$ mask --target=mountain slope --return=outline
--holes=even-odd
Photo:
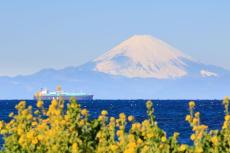
[[[193,75],[207,77],[215,77],[219,75],[215,72],[211,72],[206,65],[197,62],[190,57],[186,55],[162,41],[153,37],[146,35],[135,35],[107,52],[103,55],[97,58],[93,61],[95,65],[94,70],[98,72],[102,72],[107,74],[116,75],[122,76],[130,78],[145,78],[168,79],[172,79],[184,77]]]
[[[139,36],[135,35],[120,44],[96,59],[78,67],[70,67],[60,70],[46,69],[31,75],[12,77],[0,77],[0,99],[30,99],[36,91],[43,87],[54,90],[57,85],[62,85],[63,89],[73,92],[76,91],[81,91],[94,94],[96,99],[150,99],[154,98],[165,99],[219,99],[229,94],[230,88],[227,84],[230,84],[230,72],[222,68],[216,66],[208,65],[198,62],[162,41],[147,35]]]
[[[128,77],[133,78],[133,77],[148,78],[154,78],[163,79],[181,77],[187,74],[184,69],[186,65],[183,61],[184,59],[191,60],[190,58],[179,51],[158,39],[146,35],[140,36],[136,35],[123,42],[95,60],[96,64],[95,70],[97,71],[115,75],[119,75]]]

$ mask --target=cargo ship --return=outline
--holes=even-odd
[[[46,89],[41,89],[40,91],[35,94],[33,98],[36,100],[40,99],[41,100],[48,100],[59,99],[60,97],[64,99],[65,100],[70,100],[70,98],[75,98],[77,100],[93,100],[93,96],[95,95],[89,94],[88,94],[80,92],[73,93],[67,92],[61,91],[63,90],[50,91]]]

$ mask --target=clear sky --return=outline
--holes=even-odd
[[[122,41],[135,34],[149,34],[159,38],[167,42],[192,57],[205,63],[218,65],[230,69],[230,0],[194,0],[190,1],[178,0],[148,0],[114,0],[113,2],[108,0],[100,0],[94,1],[86,0],[82,1],[72,0],[65,1],[61,0],[41,0],[37,1],[25,0],[7,0],[0,2],[0,75],[8,75],[29,74],[44,68],[62,68],[68,66],[77,66],[95,58],[113,47]]]

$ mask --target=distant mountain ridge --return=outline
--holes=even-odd
[[[0,77],[0,99],[24,99],[31,98],[34,93],[41,88],[46,87],[50,89],[55,89],[56,85],[62,85],[64,90],[73,91],[82,91],[94,94],[96,99],[150,99],[154,98],[165,99],[219,99],[229,94],[230,88],[228,85],[230,82],[230,72],[220,67],[205,64],[198,62],[187,55],[176,49],[163,41],[148,35],[135,35],[116,46],[104,54],[93,60],[83,65],[76,67],[68,67],[60,70],[46,69],[30,75],[13,77]]]

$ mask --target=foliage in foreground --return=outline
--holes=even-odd
[[[177,140],[179,133],[174,133],[174,135],[167,138],[166,133],[158,127],[157,123],[153,114],[154,112],[153,106],[151,100],[146,103],[148,117],[149,118],[140,123],[135,121],[135,117],[131,116],[126,117],[125,113],[121,113],[117,119],[113,117],[108,118],[108,112],[104,109],[98,118],[93,120],[88,119],[89,115],[87,109],[81,109],[79,104],[73,99],[69,102],[66,109],[64,109],[64,100],[53,100],[48,109],[44,109],[42,100],[37,102],[37,110],[32,112],[32,106],[26,106],[26,102],[22,101],[16,107],[18,113],[9,115],[11,118],[10,122],[6,123],[3,121],[0,122],[0,130],[4,140],[4,146],[0,152],[9,153],[92,153],[192,153],[213,152],[211,153],[226,152],[230,152],[230,117],[228,109],[229,103],[228,97],[223,101],[225,108],[225,121],[221,130],[209,131],[207,126],[200,123],[200,115],[198,112],[194,112],[195,104],[192,100],[189,104],[190,113],[186,117],[193,131],[190,139],[195,143],[191,146],[184,144],[179,144]],[[126,126],[128,122],[131,122],[131,127],[127,133]]]

